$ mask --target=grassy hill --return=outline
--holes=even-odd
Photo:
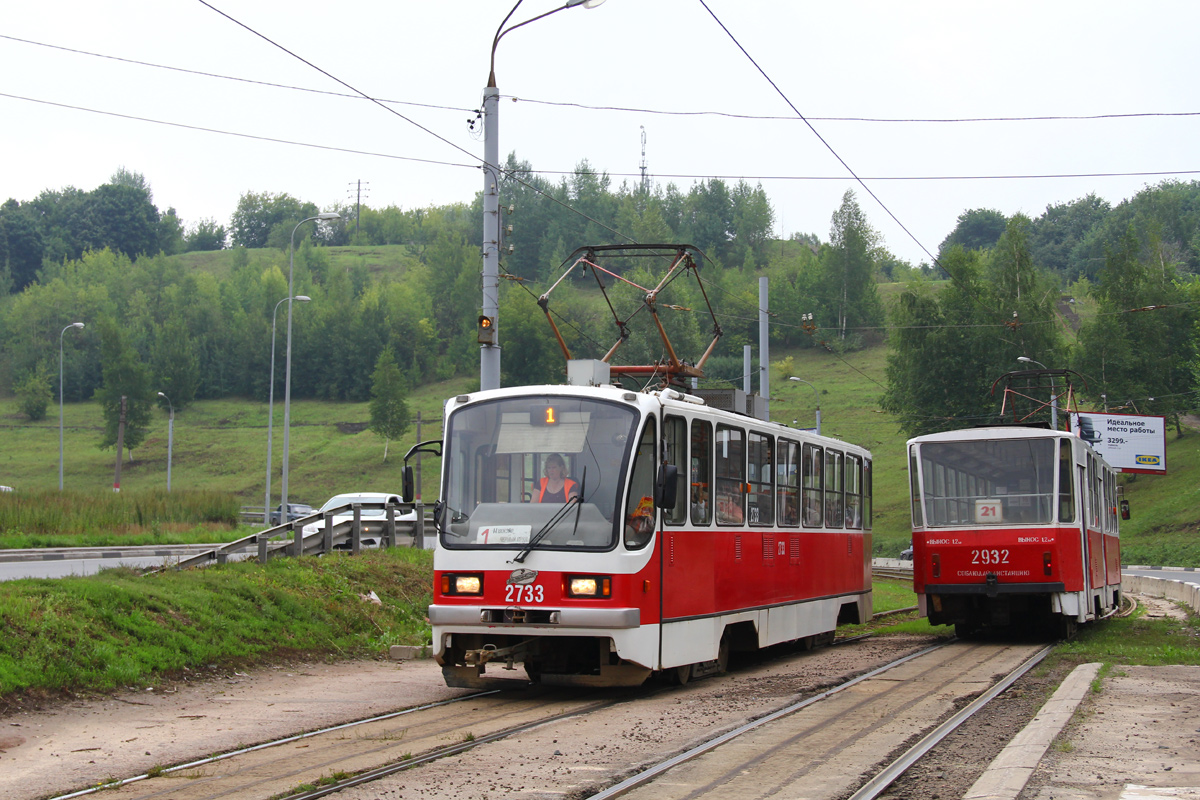
[[[819,393],[823,433],[869,447],[875,458],[875,548],[878,555],[895,556],[907,544],[909,519],[903,434],[890,416],[878,409],[885,382],[886,348],[878,347],[842,356],[819,349],[773,352],[775,362],[792,357],[791,374],[810,382]],[[293,402],[290,447],[289,499],[318,505],[336,493],[352,491],[399,491],[403,453],[418,439],[415,425],[401,442],[392,442],[387,463],[383,461],[383,441],[365,428],[370,417],[366,403]],[[253,400],[228,399],[198,403],[176,415],[172,464],[172,490],[218,491],[236,496],[241,504],[262,506],[266,464],[267,404]],[[1190,429],[1182,439],[1168,433],[1168,476],[1138,476],[1124,487],[1133,509],[1133,519],[1124,526],[1123,543],[1126,563],[1166,563],[1200,567],[1200,489],[1195,478],[1200,462],[1200,434]],[[47,419],[33,424],[19,414],[14,399],[0,400],[0,482],[24,492],[56,490],[58,462],[58,421],[55,408]],[[115,452],[98,448],[102,424],[99,406],[93,403],[67,404],[64,424],[65,488],[81,492],[111,492],[115,468]],[[148,437],[122,467],[121,488],[128,495],[166,487],[167,417],[156,411]],[[813,425],[816,398],[810,386],[790,381],[774,370],[771,419],[805,428]],[[411,411],[422,414],[422,439],[439,438],[443,400],[476,388],[477,379],[462,378],[419,388],[409,399]],[[278,504],[282,446],[282,401],[275,408],[272,499]],[[423,498],[431,504],[438,492],[438,459],[424,458]]]

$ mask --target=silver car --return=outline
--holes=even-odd
[[[384,524],[387,520],[385,505],[400,505],[402,500],[399,494],[372,492],[338,494],[331,498],[322,505],[319,511],[323,512],[344,507],[344,510],[332,517],[332,525],[353,522],[352,504],[359,504],[363,506],[360,510],[360,517],[363,527],[361,543],[364,546],[377,546],[382,536]],[[323,529],[324,519],[304,525],[303,532],[305,536]],[[395,518],[398,523],[415,522],[415,510],[407,513],[396,513]]]

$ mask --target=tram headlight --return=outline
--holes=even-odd
[[[591,576],[576,575],[567,577],[567,596],[572,597],[611,597],[612,587],[612,581],[610,576]]]
[[[453,596],[458,595],[482,595],[483,575],[475,573],[465,574],[443,573],[441,577],[441,590],[443,595]]]

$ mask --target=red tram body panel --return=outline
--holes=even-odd
[[[839,621],[865,621],[871,614],[871,454],[858,446],[710,407],[701,399],[672,390],[634,393],[615,387],[542,386],[484,391],[451,399],[447,404],[431,610],[434,653],[450,686],[491,687],[520,666],[531,680],[574,685],[636,685],[657,672],[682,680],[723,670],[731,649],[753,649],[795,639],[815,643],[830,639]],[[534,498],[556,491],[562,473],[565,501],[534,503]]]
[[[1069,633],[1076,624],[1104,616],[1120,604],[1120,558],[1116,473],[1086,442],[1068,432],[1019,427],[997,427],[926,435],[909,440],[910,497],[912,502],[914,585],[921,610],[933,624],[952,624],[964,635],[986,627],[1015,627],[1053,622],[1061,633]]]

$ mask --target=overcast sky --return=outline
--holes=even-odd
[[[1038,215],[1048,206],[1094,193],[1115,203],[1168,176],[983,179],[979,177],[1173,172],[1182,180],[1197,179],[1200,113],[1200,1],[1010,0],[844,0],[824,3],[772,0],[608,0],[598,9],[567,9],[506,35],[497,49],[496,74],[501,95],[500,148],[549,173],[572,170],[581,159],[613,176],[613,185],[640,180],[643,127],[648,175],[660,186],[672,181],[684,191],[707,176],[762,183],[775,208],[777,233],[812,232],[827,240],[830,218],[849,187],[892,252],[914,264],[929,258],[966,208]],[[343,0],[337,3],[198,0],[41,0],[7,4],[0,27],[0,198],[32,199],[44,189],[93,189],[122,166],[146,176],[160,210],[173,206],[189,228],[204,217],[226,224],[243,192],[284,192],[326,208],[352,199],[354,182],[363,180],[365,204],[408,208],[469,201],[481,187],[482,137],[468,125],[486,82],[492,39],[513,0]],[[1084,120],[939,122],[837,121],[831,117],[906,120],[1124,115],[1150,115]],[[513,23],[557,7],[551,0],[523,0]],[[916,242],[852,178],[839,156],[916,238]],[[351,91],[316,68],[389,105],[334,95]]]

